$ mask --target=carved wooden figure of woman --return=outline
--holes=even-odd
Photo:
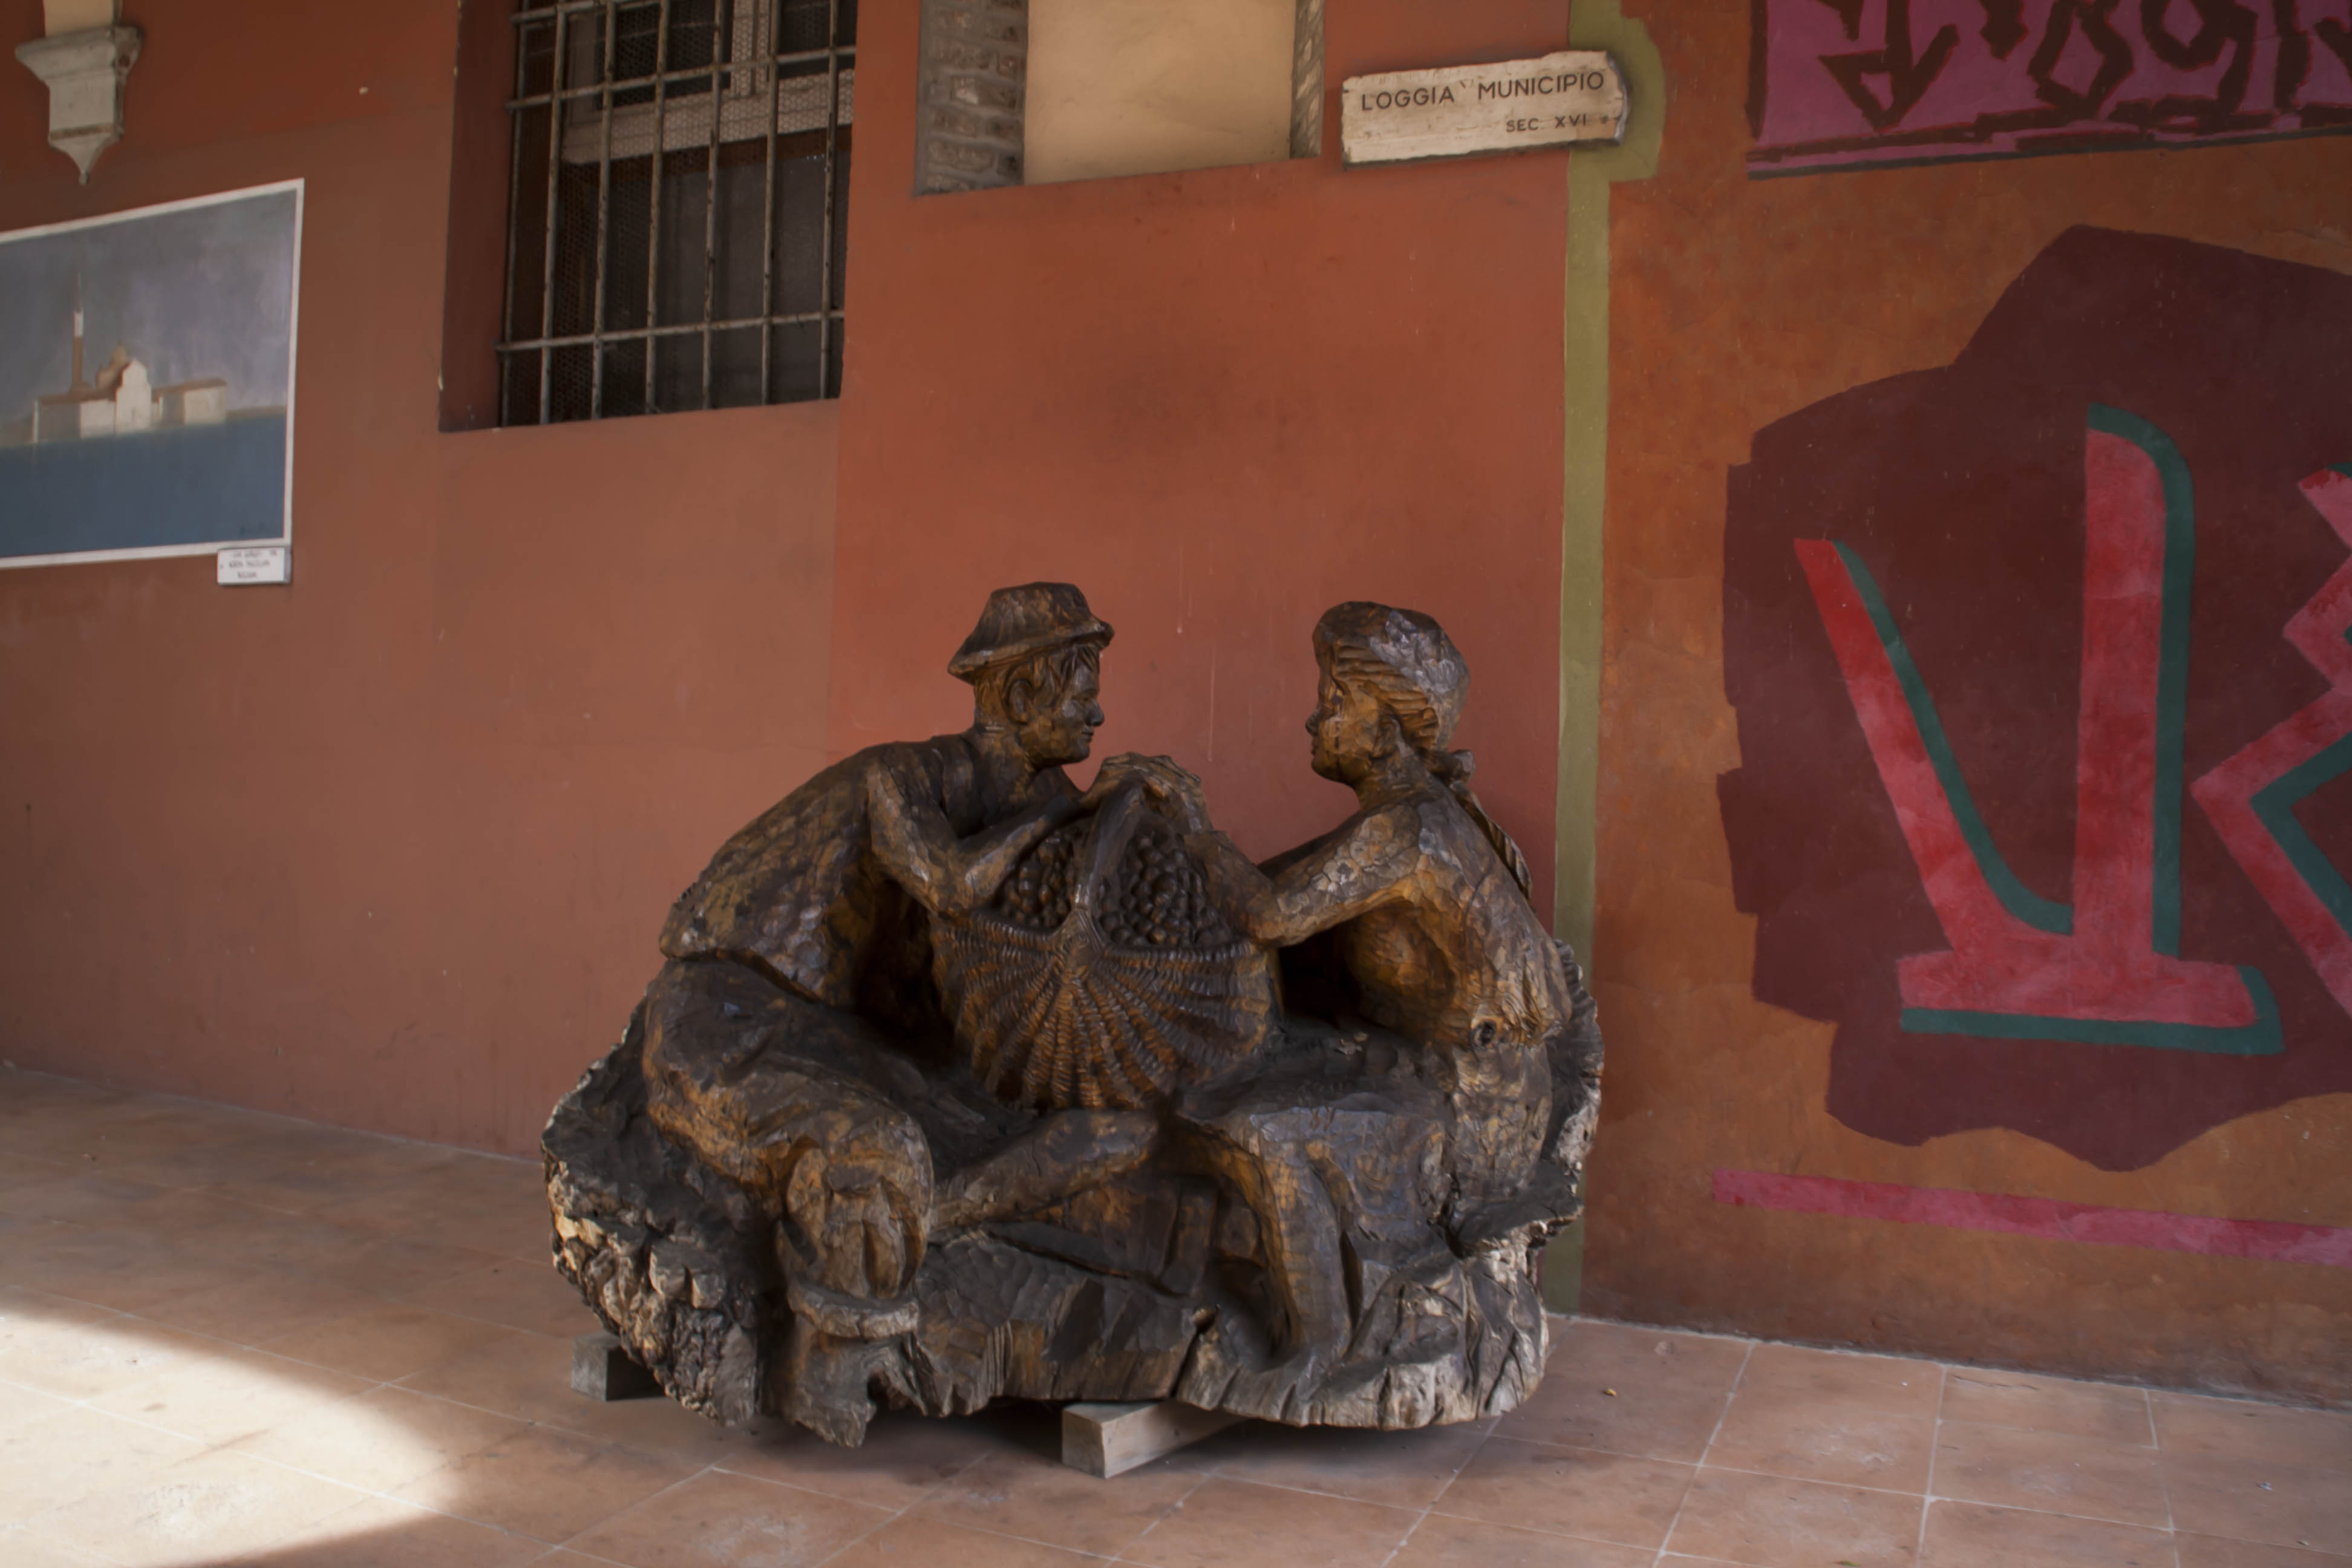
[[[1441,1142],[1433,1190],[1423,1194],[1459,1248],[1474,1246],[1489,1212],[1521,1192],[1534,1176],[1553,1117],[1553,1050],[1569,1043],[1580,987],[1528,900],[1528,872],[1522,855],[1467,787],[1472,758],[1448,747],[1467,691],[1467,666],[1445,632],[1425,614],[1352,602],[1329,610],[1314,629],[1319,700],[1307,722],[1314,771],[1354,789],[1359,810],[1336,830],[1258,867],[1211,824],[1199,780],[1164,758],[1122,764],[1176,816],[1225,916],[1255,940],[1286,948],[1329,931],[1368,1020],[1418,1048],[1384,1075],[1423,1090],[1395,1093],[1387,1142],[1402,1142],[1407,1123],[1427,1118]],[[1257,1168],[1243,1173],[1279,1257],[1297,1377],[1311,1378],[1339,1356],[1363,1308],[1339,1277],[1338,1226],[1381,1199],[1355,1176],[1356,1202],[1332,1193],[1331,1166],[1296,1129],[1330,1126],[1330,1108],[1287,1105],[1274,1116],[1265,1099],[1213,1124]],[[1591,1133],[1591,1114],[1570,1105],[1554,1152],[1559,1166],[1576,1169]],[[1598,1064],[1575,1073],[1573,1092],[1586,1099]],[[1351,1113],[1360,1125],[1374,1110],[1359,1102]]]

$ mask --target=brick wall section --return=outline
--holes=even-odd
[[[926,0],[923,12],[917,190],[919,195],[1016,185],[1023,184],[1024,112],[1027,41],[1026,0]]]

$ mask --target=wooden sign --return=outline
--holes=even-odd
[[[1622,140],[1627,102],[1616,61],[1601,51],[1564,51],[1532,59],[1358,77],[1346,79],[1342,94],[1342,162],[1348,166],[1425,160]]]

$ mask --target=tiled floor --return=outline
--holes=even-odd
[[[0,1073],[0,1564],[205,1564],[704,1567],[708,1565],[1074,1564],[1628,1568],[1671,1563],[1787,1568],[2067,1564],[2181,1568],[2344,1568],[2352,1559],[2352,1416],[1576,1321],[1566,1324],[1539,1397],[1500,1422],[1411,1434],[1312,1433],[1247,1425],[1146,1469],[1100,1483],[1055,1464],[1051,1413],[1023,1407],[957,1423],[886,1417],[862,1450],[837,1451],[804,1436],[743,1438],[657,1400],[599,1406],[568,1390],[569,1337],[593,1325],[547,1265],[537,1166],[18,1073]]]

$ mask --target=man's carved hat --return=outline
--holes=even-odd
[[[1068,584],[1035,583],[992,592],[976,626],[948,665],[950,675],[971,683],[989,668],[1043,651],[1079,643],[1108,644],[1114,629],[1093,615],[1080,589]]]

